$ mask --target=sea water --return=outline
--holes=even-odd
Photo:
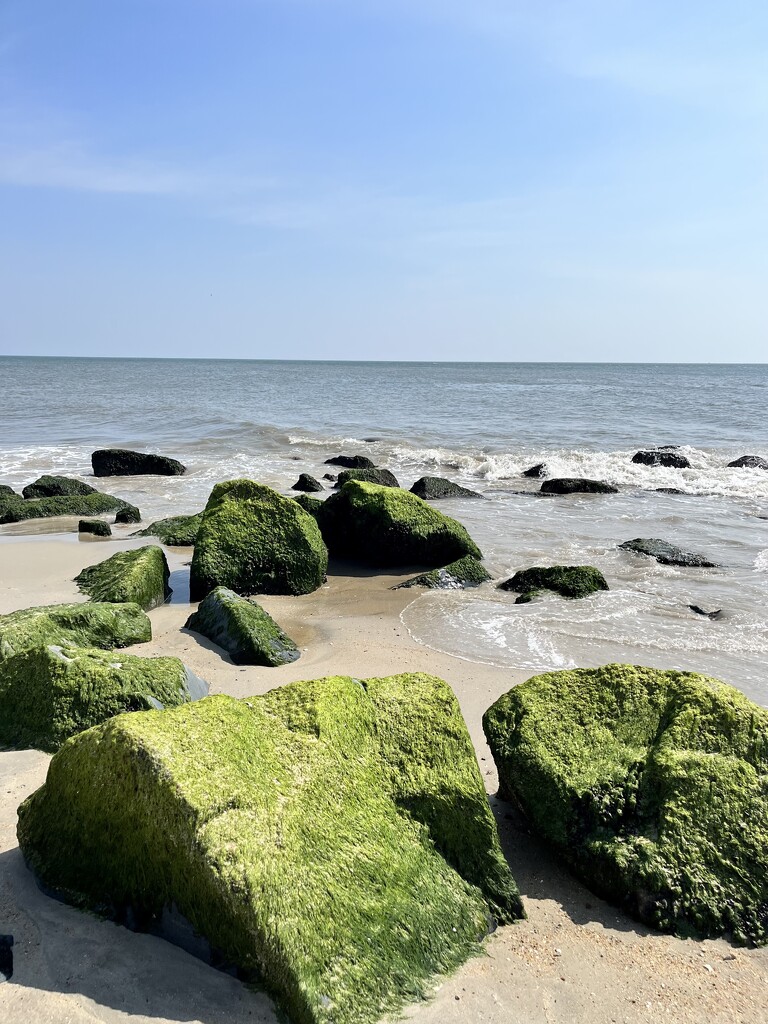
[[[483,494],[485,501],[446,500],[437,507],[463,522],[482,548],[495,582],[469,591],[429,592],[414,598],[401,617],[415,641],[465,659],[532,672],[621,661],[709,673],[736,685],[758,702],[768,705],[768,470],[727,468],[727,462],[747,453],[768,457],[768,367],[762,365],[389,363],[29,358],[0,357],[3,411],[0,435],[0,482],[20,487],[46,472],[90,478],[92,450],[109,446],[160,452],[181,460],[189,469],[183,477],[114,478],[97,485],[140,506],[145,521],[200,510],[216,481],[247,475],[288,494],[300,471],[322,478],[330,455],[362,453],[393,472],[405,488],[423,474],[444,476]],[[494,585],[524,567],[556,564],[590,564],[602,569],[611,589],[579,602],[546,596],[524,606]],[[722,569],[669,568],[617,548],[622,540],[655,536],[703,554]],[[606,480],[620,489],[618,494],[538,498],[539,480],[522,477],[523,469],[544,461],[548,476],[582,476]],[[692,466],[683,470],[637,466],[630,461],[637,449],[677,444]],[[715,621],[695,614],[689,605],[723,612]]]

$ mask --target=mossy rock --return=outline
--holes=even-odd
[[[91,458],[94,475],[98,477],[112,476],[147,475],[177,476],[186,473],[186,467],[179,461],[162,455],[150,453],[141,453],[130,450],[118,449],[102,449],[93,452]]]
[[[202,512],[194,514],[172,517],[151,523],[146,529],[137,532],[134,536],[156,536],[164,544],[168,546],[194,546],[202,519]]]
[[[136,524],[141,522],[141,514],[139,509],[135,506],[126,503],[122,508],[117,511],[115,518],[115,524]]]
[[[106,522],[102,520],[80,520],[78,524],[78,532],[81,534],[87,534],[100,537],[111,537],[112,533],[110,525]]]
[[[468,555],[444,567],[421,574],[398,585],[395,589],[418,587],[423,587],[431,589],[464,589],[477,586],[491,579],[491,576],[476,558]]]
[[[23,856],[43,884],[75,905],[141,924],[157,923],[165,908],[173,905],[226,961],[259,978],[293,1021],[305,1024],[369,1024],[430,991],[435,975],[451,971],[476,951],[493,920],[509,922],[524,915],[520,899],[502,852],[469,736],[456,699],[447,684],[430,676],[408,675],[363,681],[342,677],[297,683],[245,701],[221,694],[177,709],[120,716],[74,738],[53,758],[45,785],[20,806],[18,834]]]
[[[374,566],[423,565],[439,568],[468,554],[481,560],[482,554],[463,526],[408,491],[357,481],[349,481],[340,490],[325,501],[317,516],[324,539],[332,555]]]
[[[309,474],[305,473],[301,473],[297,481],[290,489],[302,492],[316,492],[324,490],[323,485],[317,480]]]
[[[137,604],[92,603],[60,604],[23,609],[0,616],[0,674],[4,660],[31,648],[42,645],[81,646],[108,649],[124,647],[152,640],[151,621]]]
[[[424,500],[435,500],[455,498],[483,498],[481,494],[464,487],[444,478],[429,476],[425,476],[416,481],[409,490]]]
[[[43,475],[33,483],[24,487],[22,492],[24,499],[32,499],[62,496],[79,496],[98,493],[95,488],[90,485],[75,479],[62,476]]]
[[[170,572],[165,555],[159,546],[152,545],[140,548],[119,552],[107,559],[84,569],[75,579],[80,589],[95,601],[104,602],[134,602],[146,611],[165,603],[172,592],[168,584]]]
[[[119,510],[128,504],[121,499],[99,492],[89,494],[32,499],[0,497],[0,524],[19,522],[33,519],[60,516],[76,516],[80,517],[95,516]]]
[[[319,511],[323,504],[322,500],[314,498],[311,495],[304,493],[292,497],[302,508],[316,519]]]
[[[21,497],[9,485],[4,484],[0,484],[0,502],[7,498],[16,499]]]
[[[515,573],[513,577],[499,584],[499,588],[520,593],[517,603],[526,603],[536,594],[544,590],[555,592],[564,598],[575,599],[584,598],[596,592],[610,589],[604,576],[597,568],[590,566],[555,566],[551,567],[533,567]]]
[[[625,665],[610,665],[602,668],[555,672],[537,676],[507,693],[488,710],[482,722],[499,771],[501,795],[518,803],[536,832],[550,843],[590,888],[646,923],[667,932],[700,937],[731,936],[739,942],[768,943],[768,712],[728,685],[700,675]]]
[[[224,586],[241,594],[302,594],[314,591],[325,581],[328,553],[315,520],[292,498],[285,497],[270,488],[250,480],[234,480],[215,485],[204,511],[191,565],[190,590],[192,600],[199,600],[217,586]]]
[[[335,485],[336,489],[341,488],[348,480],[357,480],[389,487],[400,487],[399,483],[396,477],[387,469],[374,467],[369,469],[352,469],[344,470],[339,474]]]
[[[207,687],[176,658],[145,658],[92,648],[49,644],[34,647],[6,660],[0,672],[0,746],[18,749],[32,747],[51,752],[56,750],[69,738],[118,714],[133,711],[176,706],[207,694]]]
[[[185,628],[195,631],[227,651],[235,664],[250,664],[270,666],[277,666],[297,660],[299,656],[298,648],[266,611],[253,601],[243,597],[224,587],[217,587],[206,596],[195,613],[190,616],[185,624]]]

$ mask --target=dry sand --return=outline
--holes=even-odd
[[[528,920],[496,931],[481,954],[448,979],[437,980],[433,1000],[407,1009],[406,1017],[421,1024],[464,1021],[497,1024],[550,1024],[652,1021],[763,1024],[768,1020],[768,950],[740,950],[723,941],[695,942],[654,934],[591,894],[557,865],[506,805],[494,798],[498,779],[481,731],[481,714],[498,696],[527,675],[460,660],[413,643],[398,616],[415,592],[391,590],[399,575],[368,576],[338,566],[322,589],[302,598],[270,597],[262,602],[304,651],[298,662],[275,669],[236,667],[211,645],[181,630],[190,610],[185,594],[189,551],[177,550],[169,556],[176,602],[151,612],[154,639],[133,649],[138,653],[178,655],[217,691],[239,696],[254,695],[296,679],[343,673],[363,677],[406,671],[427,671],[448,680],[458,696],[473,739],[508,859],[525,901]],[[13,979],[0,984],[0,1024],[115,1022],[278,1022],[270,1000],[159,938],[137,934],[44,897],[23,864],[15,836],[17,804],[44,782],[49,756],[35,751],[0,752],[0,933],[15,936]],[[71,580],[84,566],[146,541],[79,541],[76,535],[54,535],[42,530],[31,536],[7,530],[0,541],[0,614],[27,606],[83,599]]]

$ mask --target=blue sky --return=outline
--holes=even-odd
[[[760,1],[622,0],[274,0],[0,0],[0,352],[8,354],[219,356],[257,358],[765,361],[768,345],[768,6]]]

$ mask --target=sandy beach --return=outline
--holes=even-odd
[[[237,667],[213,645],[181,629],[190,612],[185,590],[190,548],[169,551],[173,602],[149,613],[153,626],[153,641],[132,649],[135,653],[176,655],[210,684],[211,692],[245,697],[294,681],[336,674],[370,677],[406,671],[426,671],[446,679],[457,694],[473,740],[509,862],[524,898],[528,920],[496,931],[481,953],[448,979],[436,979],[434,999],[406,1010],[407,1018],[427,1024],[448,1021],[548,1024],[653,1021],[758,1023],[768,1019],[768,951],[736,948],[723,941],[695,942],[654,934],[591,894],[557,865],[506,805],[494,798],[498,779],[480,727],[482,713],[501,694],[531,674],[463,661],[413,642],[399,614],[416,597],[413,591],[391,589],[410,574],[370,574],[332,564],[327,584],[307,597],[266,597],[261,602],[303,650],[299,661],[279,668]],[[278,1021],[271,1000],[159,938],[138,934],[60,904],[42,894],[24,865],[16,841],[16,810],[20,802],[44,782],[50,756],[33,750],[0,753],[0,933],[14,935],[13,979],[0,984],[0,1019],[6,1024],[34,1022],[199,1022]],[[72,579],[83,567],[145,541],[85,542],[73,534],[23,534],[7,529],[0,541],[0,614],[34,605],[83,600]]]

